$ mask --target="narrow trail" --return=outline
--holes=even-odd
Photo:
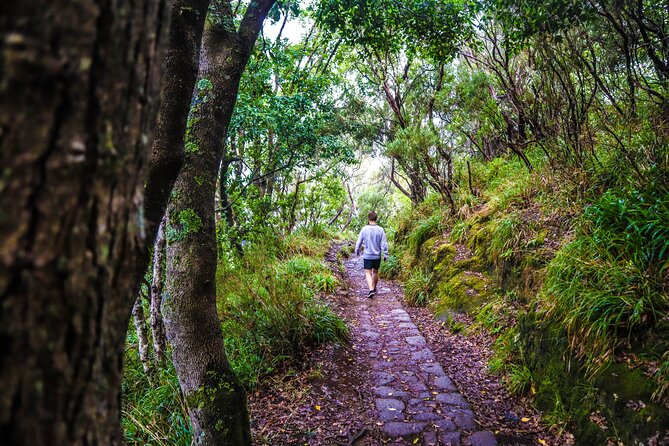
[[[497,444],[493,433],[479,429],[469,403],[457,390],[407,312],[403,309],[397,295],[401,290],[381,282],[378,294],[373,298],[367,298],[365,278],[361,258],[352,258],[345,262],[345,276],[351,287],[349,292],[350,304],[356,310],[348,312],[352,342],[361,359],[367,358],[367,364],[371,373],[368,377],[374,400],[373,412],[385,441],[390,440],[388,444],[458,445],[489,446]]]
[[[326,344],[307,356],[302,371],[278,376],[250,396],[255,441],[258,445],[361,446],[393,445],[456,446],[487,446],[500,445],[569,444],[550,435],[539,426],[540,414],[510,398],[497,378],[487,373],[485,364],[489,340],[449,333],[435,322],[426,308],[402,309],[403,289],[395,283],[381,280],[377,296],[369,299],[361,258],[349,258],[340,263],[337,256],[341,246],[334,245],[325,259],[338,273],[342,286],[327,299],[341,318],[345,318],[350,330],[350,343],[346,345]],[[496,436],[487,429],[495,429]]]

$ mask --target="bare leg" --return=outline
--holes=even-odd
[[[375,270],[372,270],[372,283],[374,291],[376,289],[379,278],[378,270],[377,269],[373,269]]]
[[[365,269],[366,280],[370,291],[373,290],[375,285],[373,281],[373,270],[369,269]]]

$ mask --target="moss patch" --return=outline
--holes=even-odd
[[[451,310],[467,312],[471,312],[485,302],[492,292],[492,287],[490,279],[483,273],[468,271],[459,271],[450,280],[443,282],[437,282],[434,287],[433,296],[435,300],[435,307],[437,315],[442,315]]]

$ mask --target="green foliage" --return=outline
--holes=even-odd
[[[547,302],[550,306],[552,317],[559,319],[568,331],[572,347],[577,355],[585,358],[588,369],[592,374],[608,363],[619,346],[642,335],[660,319],[666,315],[669,307],[665,277],[669,256],[669,195],[665,194],[656,197],[640,194],[621,196],[611,193],[607,193],[586,211],[582,228],[576,239],[564,247],[549,266],[546,281]]]
[[[405,282],[405,295],[408,304],[412,306],[424,306],[428,304],[430,293],[430,281],[431,277],[430,275],[419,270],[415,270]]]
[[[400,259],[398,255],[394,254],[390,254],[387,259],[381,263],[379,270],[379,274],[382,278],[387,279],[394,279],[398,278],[400,274],[402,269]]]
[[[490,243],[488,249],[488,253],[494,261],[504,260],[508,260],[512,258],[520,246],[522,238],[522,231],[524,224],[517,213],[512,213],[506,215],[498,220],[491,221],[491,225],[493,228]]]
[[[415,258],[419,257],[421,253],[421,248],[428,239],[434,236],[440,235],[444,232],[445,228],[442,215],[440,213],[436,213],[418,221],[414,226],[407,239],[407,244],[408,248]]]
[[[329,29],[338,33],[348,44],[361,46],[372,49],[381,53],[397,51],[405,47],[413,51],[422,51],[438,59],[447,59],[452,57],[460,40],[471,32],[470,22],[474,19],[477,3],[468,1],[427,0],[429,1],[407,0],[400,3],[389,0],[373,0],[362,2],[351,0],[320,0],[317,11],[317,21]]]
[[[454,223],[451,230],[450,236],[450,240],[454,242],[462,242],[466,239],[467,231],[470,228],[467,222],[463,220],[459,220]]]
[[[306,231],[300,230],[292,233],[285,237],[283,241],[286,255],[290,257],[299,256],[303,256],[311,258],[323,258],[329,246],[330,242],[330,237],[315,237],[311,235]]]
[[[254,388],[262,378],[288,363],[296,363],[310,346],[329,341],[344,342],[348,335],[348,330],[343,320],[334,315],[326,303],[316,296],[318,292],[332,292],[338,283],[326,265],[322,261],[300,255],[292,257],[286,253],[287,245],[272,249],[269,245],[277,241],[268,238],[249,247],[237,264],[231,267],[223,265],[219,266],[217,285],[219,310],[223,324],[228,356],[234,370],[247,388]],[[300,247],[315,245],[300,237]],[[292,242],[289,249],[294,250],[296,245]]]
[[[523,395],[528,393],[533,384],[532,374],[529,368],[525,365],[512,364],[510,367],[510,372],[505,376],[507,387],[512,394]]]
[[[146,375],[140,362],[137,347],[136,329],[131,325],[128,331],[125,354],[124,373],[122,384],[122,421],[125,443],[132,445],[144,445],[148,444],[170,446],[190,446],[192,435],[189,416],[185,404],[180,395],[178,380],[174,368],[170,362],[165,369],[159,370],[150,377]]]
[[[336,278],[330,274],[324,274],[318,273],[313,276],[313,280],[314,286],[317,291],[330,293],[334,292],[338,284],[338,282]]]
[[[653,400],[660,402],[664,399],[669,396],[669,351],[666,351],[662,358],[662,362],[659,367],[655,377],[657,383],[657,387],[652,396]]]
[[[370,211],[375,211],[378,216],[378,224],[386,229],[389,238],[393,230],[394,224],[399,216],[409,207],[408,199],[397,192],[384,187],[381,183],[375,185],[366,187],[356,198],[358,210],[357,229],[367,224],[367,216]]]

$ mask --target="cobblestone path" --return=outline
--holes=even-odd
[[[400,290],[381,281],[379,285],[379,293],[372,299],[367,298],[367,290],[361,258],[352,258],[345,262],[345,275],[351,287],[351,303],[357,307],[351,313],[351,340],[361,358],[368,358],[371,375],[369,379],[374,397],[374,410],[378,424],[384,436],[383,444],[399,445],[404,444],[493,446],[497,444],[493,433],[479,430],[475,415],[470,406],[436,360],[420,332],[396,297]]]

